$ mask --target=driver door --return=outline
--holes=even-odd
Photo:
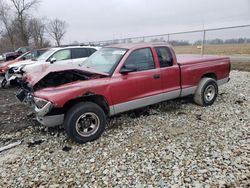
[[[162,100],[161,96],[158,94],[162,93],[160,71],[156,67],[154,59],[152,53],[151,48],[141,48],[143,49],[138,49],[130,53],[130,54],[122,66],[133,67],[131,66],[137,67],[135,71],[127,73],[121,73],[117,74],[112,78],[113,80],[110,86],[112,96],[112,100],[114,104],[114,113],[118,113],[149,105],[158,102]]]

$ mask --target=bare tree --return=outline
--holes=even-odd
[[[59,47],[61,43],[61,41],[65,35],[66,33],[66,29],[67,25],[66,22],[58,19],[53,19],[55,20],[51,20],[48,25],[47,28],[49,34],[56,42]]]
[[[18,28],[20,34],[20,38],[22,41],[24,46],[29,44],[29,39],[30,37],[27,26],[28,24],[28,13],[31,9],[36,7],[38,5],[39,1],[40,0],[10,0],[14,6],[17,18]]]
[[[11,45],[13,51],[15,48],[14,35],[14,28],[12,24],[13,23],[13,19],[11,14],[10,13],[10,6],[7,4],[2,1],[4,0],[0,0],[0,21],[1,21],[3,26],[4,26],[5,31],[4,32],[2,31],[1,33],[5,33],[8,38]]]
[[[45,25],[41,20],[34,18],[30,20],[29,25],[29,29],[31,37],[32,38],[34,43],[36,47],[44,47],[45,39],[44,35],[45,33]]]

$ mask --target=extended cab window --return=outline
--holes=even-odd
[[[55,58],[57,62],[58,61],[59,61],[71,59],[71,50],[69,49],[64,49],[66,50],[62,50],[58,51],[52,55],[53,56],[49,58],[51,59],[52,58]]]
[[[160,67],[168,67],[173,65],[173,58],[170,50],[168,49],[170,48],[164,47],[157,47],[155,48],[157,53],[160,65]]]
[[[88,49],[86,48],[74,48],[76,49],[72,49],[72,59],[83,58],[88,57],[89,56],[88,51]]]
[[[129,56],[124,65],[127,66],[134,66],[138,72],[139,71],[154,69],[155,68],[155,64],[153,58],[152,53],[150,48],[143,48],[145,49],[141,49],[133,51]]]

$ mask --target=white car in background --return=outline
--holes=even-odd
[[[22,72],[28,72],[33,70],[31,69],[38,69],[46,67],[51,66],[54,64],[59,65],[57,64],[68,66],[76,67],[80,64],[88,57],[101,48],[102,47],[90,46],[70,46],[68,47],[60,47],[52,48],[48,50],[36,59],[35,60],[31,60],[20,62],[18,62],[9,66],[9,69],[5,76],[7,83],[11,82],[12,80],[15,81],[19,76],[20,78]]]

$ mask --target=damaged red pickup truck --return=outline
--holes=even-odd
[[[56,72],[51,68],[33,73],[31,72],[24,74],[23,89],[16,95],[20,100],[31,104],[34,108],[39,122],[46,126],[55,126],[63,124],[66,132],[70,138],[79,143],[83,143],[97,139],[104,132],[107,122],[107,118],[116,114],[164,101],[184,96],[193,95],[194,100],[198,105],[205,106],[212,105],[216,99],[218,92],[218,85],[229,82],[230,64],[230,60],[226,57],[198,56],[185,56],[177,58],[172,48],[166,44],[144,43],[140,44],[120,44],[106,47],[95,53],[80,65],[78,69],[72,69],[64,67],[60,68],[56,67]]]

